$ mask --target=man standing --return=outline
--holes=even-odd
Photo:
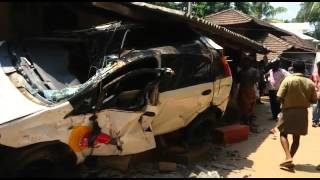
[[[253,113],[254,107],[256,103],[256,94],[255,85],[258,80],[258,73],[257,69],[251,66],[251,64],[253,60],[245,59],[242,65],[243,65],[241,70],[239,74],[240,74],[240,84],[238,96],[238,103],[241,116],[241,120],[244,124],[248,124],[250,127],[251,131],[256,131],[256,125],[253,123],[254,117]]]
[[[259,62],[258,67],[259,78],[258,85],[259,97],[257,98],[257,102],[258,104],[262,104],[261,99],[261,98],[264,94],[264,91],[266,87],[266,84],[264,74],[265,74],[264,70],[265,64],[265,60],[264,62],[263,60]]]
[[[320,114],[320,76],[319,78],[320,74],[320,61],[316,63],[317,67],[316,71],[312,74],[311,78],[315,84],[317,96],[317,104],[315,109],[314,107],[313,116],[313,121],[312,119],[313,123],[312,126],[315,127],[320,126],[319,122]]]
[[[304,77],[305,65],[303,62],[299,61],[293,63],[293,68],[294,74],[289,76],[284,79],[280,86],[277,96],[282,106],[282,115],[278,122],[278,128],[280,132],[280,140],[286,156],[285,161],[279,166],[290,168],[294,167],[292,158],[293,158],[299,146],[300,135],[306,135],[308,131],[308,112],[307,108],[313,103],[317,100],[314,83],[308,78]],[[291,146],[289,149],[289,143],[287,137],[288,133],[293,135],[293,141]]]
[[[281,110],[280,108],[280,104],[277,99],[276,95],[280,85],[284,78],[290,74],[289,72],[281,68],[280,67],[280,61],[277,59],[272,63],[271,68],[269,71],[269,79],[268,77],[269,85],[269,93],[270,105],[272,114],[272,118],[273,120],[277,120],[277,117]]]

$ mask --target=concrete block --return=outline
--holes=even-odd
[[[209,153],[208,153],[211,147],[211,144],[206,144],[196,147],[193,148],[185,153],[181,154],[168,153],[164,154],[163,153],[163,158],[168,161],[172,162],[176,162],[180,164],[189,164],[195,162],[196,162],[207,157]]]
[[[245,125],[236,124],[232,125],[219,128],[216,128],[214,131],[214,138],[216,141],[216,143],[229,144],[238,142],[243,141],[248,139],[249,134],[250,130],[249,126]]]
[[[162,172],[169,172],[176,171],[177,167],[176,163],[174,162],[159,162],[158,164],[159,168],[159,171]]]
[[[132,157],[133,156],[128,155],[126,156],[102,156],[97,158],[97,165],[101,167],[105,167],[114,169],[119,170],[124,172],[128,170],[129,168]]]

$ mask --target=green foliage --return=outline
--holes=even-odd
[[[234,8],[237,10],[239,10],[247,14],[248,14],[252,13],[250,11],[250,9],[252,5],[250,2],[234,2]]]
[[[317,39],[320,39],[320,2],[304,2],[300,4],[301,7],[297,15],[296,20],[298,22],[308,22],[312,23],[315,27],[315,30],[313,34],[310,35]]]
[[[301,3],[301,9],[300,9],[296,18],[298,22],[305,22],[307,21],[312,22],[316,22],[320,21],[320,2],[305,2]]]
[[[254,16],[259,19],[269,19],[274,18],[275,15],[288,11],[287,10],[285,7],[279,7],[275,8],[269,3],[271,2],[252,2],[252,6],[250,7],[250,11],[252,14]]]
[[[231,8],[231,6],[230,2],[194,2],[193,5],[192,9],[194,14],[200,17],[203,17],[213,13],[219,12],[219,11]]]
[[[201,17],[203,17],[213,13],[215,13],[222,10],[231,8],[231,2],[192,2],[192,14]],[[187,2],[147,2],[156,5],[165,7],[178,10],[185,11],[187,10],[187,6],[188,6]]]
[[[269,2],[192,2],[192,14],[201,17],[227,9],[232,8],[254,16],[260,19],[265,18],[263,19],[269,20],[273,18],[276,14],[282,13],[287,11],[287,9],[283,7],[274,8]],[[187,2],[149,2],[149,3],[174,9],[185,11],[187,10]]]

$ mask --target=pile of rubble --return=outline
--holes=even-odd
[[[197,160],[190,158],[191,154],[187,162],[185,159],[184,163],[177,162],[173,160],[171,161],[156,161],[142,162],[132,166],[127,166],[121,169],[121,163],[112,163],[114,164],[118,164],[118,168],[113,168],[102,166],[97,163],[95,167],[93,165],[91,168],[83,169],[82,177],[98,177],[135,178],[223,178],[222,174],[232,171],[236,171],[239,169],[236,165],[236,163],[230,164],[225,163],[221,163],[223,159],[227,159],[234,162],[244,159],[237,150],[224,150],[220,147],[215,147],[211,145],[208,151],[200,153],[202,155],[194,155],[198,153],[193,151],[193,156],[197,156]],[[125,164],[123,159],[122,166]],[[103,162],[111,162],[105,160]],[[249,175],[244,176],[249,178]]]

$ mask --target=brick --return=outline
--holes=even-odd
[[[147,162],[151,162],[155,161],[157,156],[154,154],[156,153],[155,149],[153,149],[139,153],[135,154],[132,155],[131,165],[138,165],[140,163]]]
[[[114,169],[119,170],[124,172],[128,170],[129,168],[132,157],[133,156],[127,155],[125,156],[100,156],[97,158],[97,162],[98,166],[111,168]]]
[[[177,167],[176,163],[174,162],[159,162],[158,164],[159,168],[159,171],[162,172],[169,172],[176,171]]]
[[[135,154],[122,156],[97,156],[97,164],[100,166],[114,169],[119,170],[124,172],[128,170],[130,168],[144,162],[150,162],[155,161],[155,150],[149,150],[147,151]]]
[[[249,131],[250,131],[249,126],[245,125],[235,124],[236,125],[224,126],[226,127],[216,128],[214,131],[214,139],[219,143],[225,144],[229,144],[243,141],[248,139]]]
[[[207,157],[208,155],[208,153],[211,147],[211,144],[206,144],[196,147],[193,148],[185,153],[181,154],[168,153],[164,154],[163,155],[163,159],[172,162],[176,162],[182,164],[188,164],[196,162]]]
[[[170,146],[165,149],[169,152],[167,153],[181,154],[186,153],[186,149],[184,147],[176,146]]]

